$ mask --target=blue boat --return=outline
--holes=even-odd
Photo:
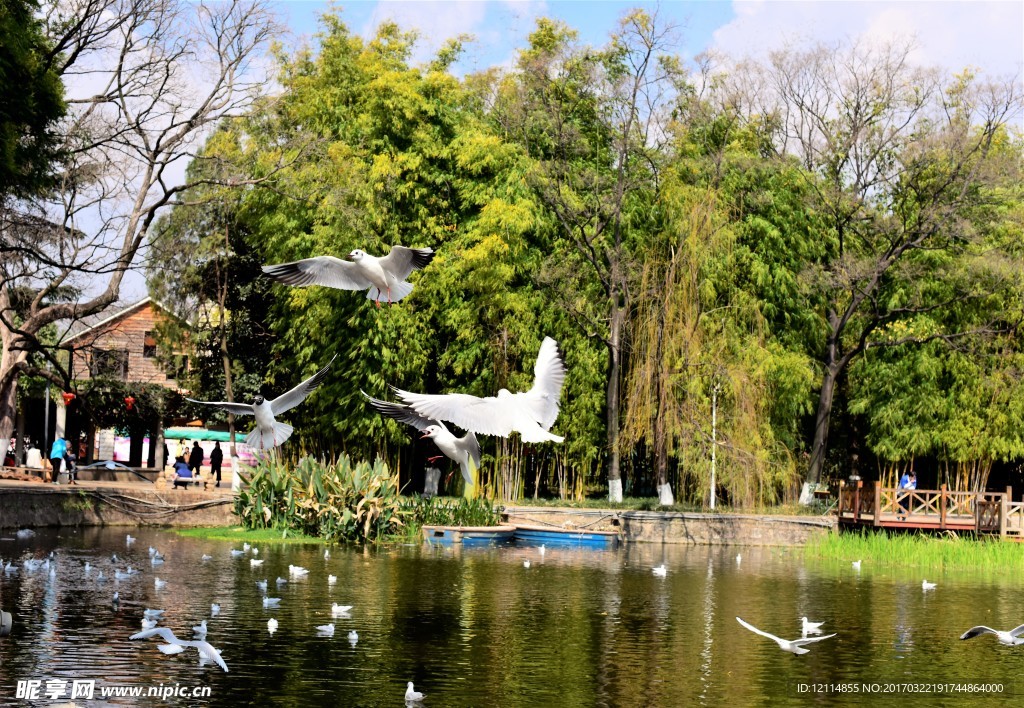
[[[613,531],[593,531],[566,529],[555,527],[551,527],[515,524],[515,541],[517,545],[526,546],[567,547],[581,547],[597,549],[610,549],[617,546],[619,539],[618,533]]]
[[[466,546],[484,546],[506,544],[511,544],[514,540],[515,527],[508,525],[503,526],[483,527],[428,526],[422,527],[424,539],[428,544],[450,545],[459,544]]]

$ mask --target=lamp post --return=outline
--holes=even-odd
[[[717,436],[717,394],[719,386],[716,382],[712,389],[712,438],[711,461],[710,488],[710,508],[714,511],[716,504],[716,458]]]

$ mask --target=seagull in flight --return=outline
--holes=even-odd
[[[373,300],[379,309],[381,296],[386,294],[389,304],[399,301],[410,294],[414,286],[406,281],[413,270],[422,269],[429,265],[435,254],[431,248],[410,248],[394,245],[387,256],[376,257],[356,248],[348,254],[349,261],[331,256],[321,256],[282,264],[262,266],[264,274],[277,281],[293,286],[320,285],[345,290],[368,290],[367,298]]]
[[[291,390],[275,399],[269,401],[259,394],[254,399],[252,404],[225,402],[209,402],[186,398],[191,402],[220,408],[237,416],[246,415],[255,415],[256,427],[247,435],[245,442],[250,448],[269,449],[283,444],[293,432],[293,426],[275,421],[275,417],[299,405],[323,382],[336,356],[326,366]]]
[[[161,637],[168,644],[158,645],[158,649],[165,654],[176,654],[182,652],[187,647],[193,647],[198,650],[200,657],[216,662],[227,673],[228,667],[222,658],[220,652],[214,647],[205,641],[198,640],[194,641],[187,641],[179,640],[168,627],[155,627],[150,629],[144,630],[129,637],[130,640],[145,639],[155,636]]]
[[[985,626],[975,626],[965,632],[959,639],[966,640],[984,634],[994,634],[1000,643],[1008,645],[1019,645],[1024,644],[1024,628],[1023,624],[1011,630],[1007,631],[996,630]]]
[[[447,457],[458,464],[467,486],[474,485],[471,464],[479,470],[480,462],[480,448],[475,434],[471,431],[458,438],[439,420],[429,418],[419,414],[412,407],[376,399],[362,392],[373,408],[383,415],[412,426],[422,432],[421,439],[432,439],[440,451]],[[436,461],[440,456],[428,458],[430,462]]]
[[[808,649],[804,648],[804,645],[825,640],[837,635],[831,634],[819,637],[808,638],[806,637],[794,640],[785,640],[763,631],[746,622],[740,618],[736,617],[737,621],[746,628],[755,633],[775,641],[781,649],[798,655],[809,653]]]
[[[531,390],[514,394],[502,388],[497,396],[481,398],[467,394],[430,395],[407,392],[396,388],[395,393],[411,409],[425,418],[447,421],[473,433],[507,437],[513,432],[519,432],[523,441],[529,443],[551,441],[560,443],[565,439],[549,432],[559,413],[559,398],[566,374],[566,368],[561,358],[555,339],[544,337],[534,368],[535,379]]]

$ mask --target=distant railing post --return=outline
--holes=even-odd
[[[838,517],[842,518],[844,511],[843,497],[843,493],[845,486],[845,480],[840,480],[839,484],[838,497]]]
[[[1000,507],[1000,539],[1006,539],[1008,515],[1010,503],[1012,500],[1012,488],[1008,486],[1005,493],[1002,496]]]
[[[874,484],[875,486],[875,494],[873,508],[873,525],[877,527],[880,525],[881,509],[881,480],[876,480]]]
[[[945,530],[947,503],[947,486],[944,482],[940,487],[940,505],[939,509],[940,513],[940,530]]]
[[[862,481],[858,479],[855,489],[854,494],[854,498],[853,515],[855,520],[859,521],[860,513],[860,491],[862,487]]]

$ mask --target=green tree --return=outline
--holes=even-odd
[[[0,204],[10,196],[21,197],[36,193],[51,184],[61,143],[56,124],[64,116],[66,108],[63,97],[63,87],[57,67],[54,40],[46,32],[43,23],[36,15],[40,3],[34,0],[3,0],[0,4],[0,93],[5,97],[0,106]]]

